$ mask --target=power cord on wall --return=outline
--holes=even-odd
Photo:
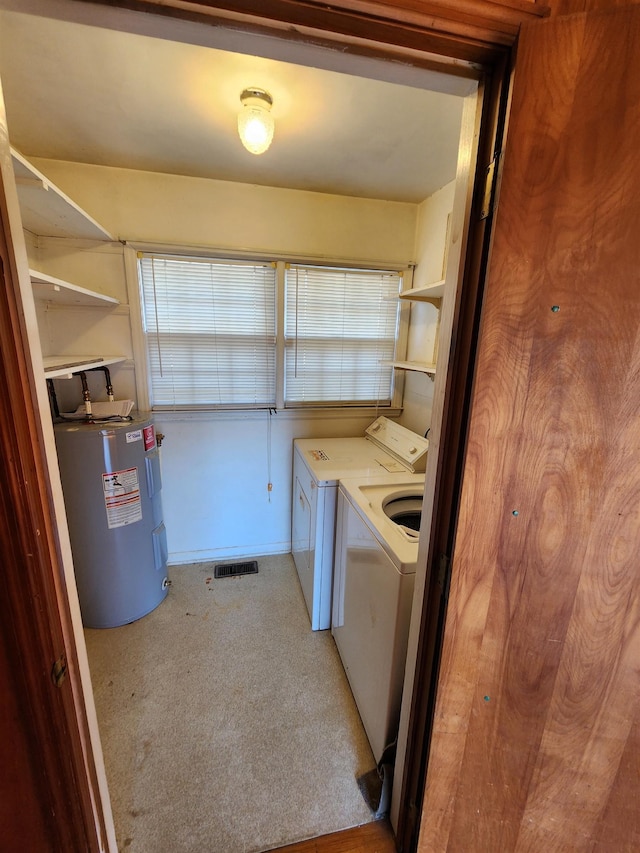
[[[268,480],[267,487],[269,504],[271,501],[271,493],[273,488],[272,479],[272,426],[271,421],[272,415],[277,414],[277,409],[269,407],[267,414],[268,415],[267,426],[267,468]]]

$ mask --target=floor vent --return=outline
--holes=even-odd
[[[245,562],[226,564],[219,564],[214,567],[214,577],[217,579],[222,578],[239,576],[258,573],[258,566],[257,561],[248,561],[250,562]]]

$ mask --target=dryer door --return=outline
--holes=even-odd
[[[310,497],[308,497],[303,484],[295,478],[292,535],[292,552],[310,618],[314,629],[314,593],[315,559],[316,555],[315,540],[317,488],[312,488]]]
[[[302,582],[304,576],[310,571],[312,546],[311,537],[311,506],[300,480],[296,476],[294,486],[292,525],[292,552],[296,566]]]
[[[292,553],[307,607],[313,627],[314,617],[314,584],[315,542],[317,518],[317,488],[310,472],[298,453],[294,453],[294,462],[292,525]]]

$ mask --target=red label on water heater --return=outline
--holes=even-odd
[[[149,425],[143,429],[145,451],[148,451],[156,446],[155,434],[153,425]]]

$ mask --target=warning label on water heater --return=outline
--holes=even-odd
[[[103,489],[107,514],[108,528],[111,529],[129,525],[142,519],[142,508],[139,484],[138,469],[134,467],[128,469],[102,474]]]

